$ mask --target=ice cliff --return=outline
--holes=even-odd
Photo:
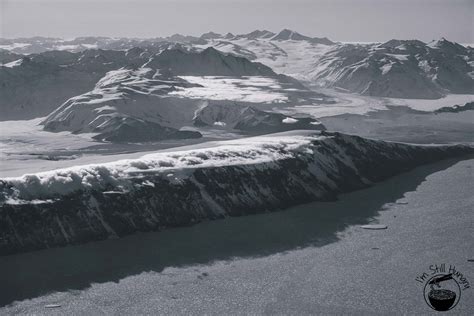
[[[338,194],[358,189],[420,165],[451,157],[466,155],[474,152],[474,148],[460,145],[446,146],[420,146],[377,141],[337,133],[301,131],[283,133],[215,143],[210,147],[200,145],[191,150],[155,153],[132,160],[124,160],[108,163],[73,167],[0,180],[0,255],[56,246],[61,246],[128,235],[135,232],[160,230],[170,227],[186,226],[202,221],[280,210],[301,203],[319,200],[334,200]]]

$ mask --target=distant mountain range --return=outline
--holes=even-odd
[[[159,52],[172,47],[180,47],[186,51],[203,50],[211,46],[225,53],[259,62],[270,67],[276,72],[292,76],[310,85],[342,89],[346,91],[372,96],[404,98],[420,98],[435,99],[450,93],[458,93],[467,94],[474,93],[474,49],[443,39],[427,43],[416,40],[391,40],[385,43],[361,44],[352,44],[336,43],[326,38],[309,37],[288,29],[284,29],[278,33],[265,30],[258,30],[245,34],[236,35],[229,33],[224,35],[212,32],[205,33],[199,37],[176,34],[171,36],[146,39],[94,37],[82,37],[71,40],[38,37],[15,39],[0,39],[0,63],[11,65],[20,58],[17,54],[29,54],[55,50],[78,52],[94,49],[123,51],[145,47],[147,51]]]
[[[255,133],[265,130],[278,131],[300,127],[320,129],[318,123],[306,118],[293,118],[274,112],[286,106],[332,103],[331,97],[311,90],[306,86],[334,88],[349,92],[381,97],[437,99],[448,93],[474,94],[474,49],[443,39],[427,43],[416,40],[391,40],[385,43],[361,44],[335,43],[326,38],[309,37],[284,28],[280,33],[257,30],[246,34],[234,35],[230,33],[223,35],[211,32],[196,37],[177,34],[166,38],[140,39],[85,37],[69,40],[49,38],[0,39],[0,120],[26,119],[48,116],[44,121],[45,129],[51,131],[69,131],[77,133],[96,133],[99,140],[132,140],[130,134],[143,135],[142,140],[153,140],[174,137],[199,137],[196,133],[181,130],[186,126],[209,126],[213,128],[234,129]]]
[[[285,40],[306,40],[327,45],[335,44],[327,38],[308,37],[287,29],[284,29],[278,34],[265,30],[262,31],[258,30],[245,34],[235,35],[228,33],[224,35],[212,32],[205,33],[198,37],[179,34],[175,34],[167,37],[161,37],[144,39],[136,38],[85,37],[79,37],[74,39],[66,40],[60,38],[40,37],[10,39],[0,38],[0,49],[6,50],[18,54],[28,54],[39,53],[51,50],[64,50],[76,52],[88,49],[101,49],[120,50],[129,49],[135,47],[147,47],[156,45],[164,42],[179,43],[202,44],[209,40],[221,39],[222,40],[252,39]]]

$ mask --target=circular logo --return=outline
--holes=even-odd
[[[447,274],[437,274],[432,276],[426,283],[424,287],[424,298],[427,304],[433,309],[437,311],[447,311],[455,307],[458,303],[461,297],[461,288],[459,284],[455,278],[453,278],[452,272]]]

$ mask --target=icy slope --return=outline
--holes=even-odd
[[[48,172],[3,179],[0,184],[0,254],[4,255],[17,252],[123,236],[134,232],[156,230],[192,224],[201,221],[277,210],[301,203],[318,200],[333,200],[339,193],[358,189],[422,164],[446,158],[459,156],[474,152],[473,148],[460,146],[417,146],[376,141],[335,133],[316,133],[300,131],[224,142],[215,147],[192,150],[151,154],[138,159],[95,165],[80,166]]]

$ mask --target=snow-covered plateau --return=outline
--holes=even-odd
[[[10,178],[3,178],[0,183],[0,255],[50,247],[118,237],[141,231],[161,230],[166,228],[189,225],[202,221],[279,210],[305,202],[332,200],[340,193],[359,189],[420,165],[451,157],[460,157],[474,153],[473,147],[459,145],[443,146],[421,146],[370,140],[338,133],[298,131],[227,141],[208,147],[202,145],[196,149],[149,154],[137,159],[122,160],[108,163],[79,166]]]

